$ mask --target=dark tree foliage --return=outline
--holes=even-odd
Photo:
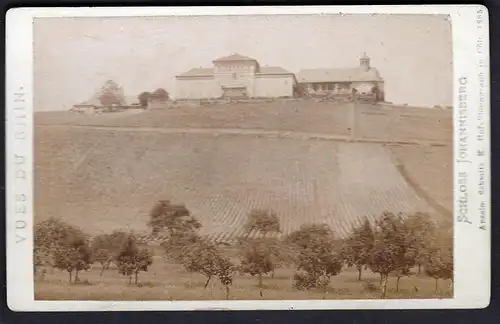
[[[169,94],[166,90],[162,88],[158,88],[151,94],[151,98],[161,100],[168,100],[169,98]]]
[[[196,236],[191,238],[182,248],[182,253],[179,259],[184,268],[189,272],[194,272],[202,274],[207,278],[204,286],[205,290],[213,277],[219,277],[220,281],[226,288],[226,292],[228,293],[229,287],[232,283],[232,274],[234,270],[234,267],[228,258],[224,256],[223,252],[218,247],[215,243],[203,237]]]
[[[118,267],[118,271],[120,274],[130,277],[128,282],[130,285],[133,274],[135,278],[135,284],[139,283],[138,282],[138,276],[139,272],[144,271],[148,271],[149,266],[153,263],[152,257],[150,253],[147,249],[140,249],[137,245],[136,241],[135,236],[130,234],[127,239],[121,250],[118,254],[116,262]]]
[[[121,105],[124,101],[122,88],[118,84],[112,80],[108,80],[101,88],[98,97],[100,103],[104,106]]]
[[[101,270],[100,275],[102,276],[104,270],[109,268],[111,262],[116,261],[117,257],[128,238],[129,234],[124,232],[119,231],[115,231],[110,234],[105,234],[99,235],[93,238],[91,244],[91,248],[93,257],[93,261],[101,264]]]
[[[272,247],[274,243],[268,239],[262,238],[258,238],[245,242],[241,247],[241,262],[239,267],[240,273],[247,274],[258,277],[258,285],[261,297],[263,294],[263,275],[267,274],[274,270],[275,265],[273,262],[273,254]]]
[[[435,279],[435,291],[438,292],[438,280],[441,279],[454,281],[454,272],[453,249],[453,233],[447,228],[440,229],[439,233],[436,237],[433,246],[429,247],[427,255],[425,257],[425,273],[426,275]]]
[[[431,218],[430,214],[417,212],[417,213],[411,215],[406,219],[406,223],[413,236],[416,240],[415,243],[417,251],[416,262],[418,269],[419,275],[421,272],[421,268],[425,266],[427,258],[426,257],[431,251],[431,250],[435,244],[435,241],[438,233],[437,228]]]
[[[252,231],[257,231],[258,234],[265,236],[270,233],[280,233],[280,223],[279,218],[275,212],[271,210],[259,209],[253,209],[248,216],[246,224],[244,226],[245,231],[247,236],[251,234]]]
[[[148,106],[148,102],[151,97],[152,94],[151,93],[146,91],[147,92],[143,92],[138,95],[138,99],[140,103],[141,107],[146,107]]]
[[[286,241],[296,246],[298,251],[296,259],[296,264],[297,272],[294,278],[295,282],[294,286],[298,289],[302,289],[321,288],[326,289],[329,283],[331,277],[336,275],[341,272],[342,264],[340,257],[336,251],[336,244],[333,233],[327,225],[304,225],[298,230],[292,233],[287,237]]]
[[[225,288],[226,296],[226,300],[230,299],[229,298],[230,288],[233,282],[233,274],[235,270],[235,267],[227,257],[222,257],[219,259],[218,270],[218,276],[221,283]]]
[[[80,271],[89,269],[92,261],[92,255],[88,244],[87,237],[81,230],[55,218],[36,223],[34,237],[34,257],[35,259],[34,266],[37,267],[44,265],[50,265],[58,269],[69,272],[69,281],[72,282],[72,275],[76,271],[75,281],[79,280],[78,275]]]
[[[173,204],[168,200],[160,200],[155,204],[150,212],[150,218],[149,225],[151,228],[154,236],[163,232],[167,232],[167,234],[172,235],[175,233],[194,233],[201,228],[201,223],[196,218],[192,216],[189,210],[182,204]]]
[[[419,238],[415,237],[407,223],[403,214],[396,215],[386,212],[382,216],[376,223],[374,246],[371,253],[369,264],[372,271],[380,274],[381,280],[381,297],[385,299],[387,290],[387,283],[389,275],[398,271],[401,273],[416,265],[416,259],[418,255]]]
[[[57,249],[54,254],[54,267],[58,269],[67,271],[69,274],[69,280],[71,283],[73,271],[75,272],[75,282],[79,282],[79,272],[83,270],[89,270],[92,260],[92,256],[88,245],[85,239],[75,237]]]
[[[367,218],[361,226],[352,229],[352,233],[342,246],[341,251],[341,258],[347,265],[349,267],[355,266],[358,273],[358,280],[361,280],[363,268],[367,267],[369,262],[371,250],[372,250],[374,242],[374,235],[372,227]]]

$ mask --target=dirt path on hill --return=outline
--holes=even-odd
[[[415,193],[425,201],[430,206],[436,211],[442,215],[448,218],[453,216],[453,212],[445,207],[420,186],[420,185],[411,175],[407,170],[402,162],[394,155],[389,152],[386,152],[391,159],[393,164],[398,172],[403,178],[408,185],[413,189]]]
[[[422,141],[393,140],[370,138],[358,138],[347,135],[339,135],[319,133],[290,131],[274,131],[259,129],[250,129],[238,128],[234,129],[228,128],[171,128],[149,127],[127,127],[105,126],[77,125],[35,125],[35,127],[52,128],[64,128],[83,129],[109,131],[124,132],[155,132],[165,134],[200,134],[216,136],[230,135],[281,138],[304,140],[324,140],[350,142],[376,143],[383,144],[418,145],[446,146],[452,144],[444,141],[420,140]]]

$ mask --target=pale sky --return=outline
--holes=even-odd
[[[74,104],[87,100],[107,79],[113,79],[123,87],[127,96],[137,95],[141,92],[164,88],[171,93],[175,93],[175,76],[194,67],[211,67],[213,59],[231,54],[237,53],[257,59],[261,65],[280,66],[294,73],[307,68],[333,68],[358,66],[360,57],[365,51],[371,59],[371,65],[377,68],[385,81],[386,100],[399,104],[406,103],[419,106],[452,105],[452,44],[451,25],[445,16],[413,15],[288,15],[284,16],[229,16],[86,18],[36,18],[34,25],[34,56],[35,110],[52,110],[69,109]]]

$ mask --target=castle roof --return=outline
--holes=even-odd
[[[224,62],[243,61],[256,61],[255,59],[245,56],[241,55],[237,53],[235,53],[228,56],[221,57],[213,61],[214,63],[217,62]]]
[[[213,68],[195,68],[191,69],[186,72],[180,74],[176,77],[181,77],[200,76],[212,76],[213,74]]]
[[[275,66],[260,66],[259,70],[258,70],[257,74],[275,75],[282,74],[292,74],[291,72],[281,67]]]
[[[309,69],[301,70],[297,75],[297,81],[300,83],[329,82],[368,82],[383,81],[377,69],[375,68],[370,68],[366,70],[360,66],[355,68],[348,68],[326,69]]]
[[[214,68],[193,68],[188,71],[178,75],[175,77],[209,77],[214,75]],[[281,67],[273,66],[261,66],[256,74],[259,75],[274,75],[293,74],[289,71],[288,71]]]

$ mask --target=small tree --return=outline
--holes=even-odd
[[[230,286],[232,285],[233,279],[233,275],[235,268],[228,258],[225,257],[221,257],[218,261],[218,276],[221,283],[225,288],[226,298],[227,301],[229,298]]]
[[[40,266],[49,265],[58,269],[68,271],[70,278],[69,282],[72,282],[72,275],[74,271],[88,270],[91,259],[91,253],[88,247],[87,236],[79,229],[59,219],[53,218],[49,219],[35,224],[34,239],[34,267],[36,272]]]
[[[281,232],[280,225],[280,221],[278,216],[272,209],[254,209],[248,214],[244,229],[245,237],[243,240],[247,243],[252,232],[254,232],[260,237],[266,237],[270,234],[277,234]],[[285,259],[280,255],[282,250],[279,246],[278,240],[273,239],[269,239],[264,241],[268,244],[266,253],[270,254],[272,265],[272,269],[271,271],[273,279],[274,277],[275,270]]]
[[[104,106],[121,105],[124,101],[123,89],[113,80],[107,80],[101,88],[98,97],[100,103]]]
[[[430,251],[431,248],[435,245],[435,241],[437,236],[437,230],[436,226],[432,220],[430,214],[418,212],[411,215],[405,221],[409,231],[410,231],[415,239],[416,249],[417,249],[416,264],[418,267],[418,274],[420,274],[422,266],[425,266],[426,261],[426,257]]]
[[[295,282],[294,286],[298,289],[322,288],[326,290],[330,281],[331,276],[334,276],[341,272],[342,264],[341,259],[335,250],[336,246],[333,233],[327,225],[318,225],[304,225],[298,230],[290,234],[286,240],[295,245],[298,250],[298,254],[296,258],[296,267],[298,271],[294,276]]]
[[[85,238],[76,236],[68,237],[67,241],[60,245],[54,252],[54,267],[58,269],[67,271],[69,274],[69,282],[72,283],[72,275],[75,271],[75,276],[74,283],[79,281],[78,275],[80,271],[89,269],[92,261],[90,249]]]
[[[262,276],[271,272],[274,268],[271,249],[270,248],[271,244],[268,239],[262,238],[258,238],[247,242],[242,246],[240,267],[239,268],[241,273],[259,277],[258,278],[258,285],[261,297],[263,295],[263,283]]]
[[[403,266],[396,270],[395,269],[395,274],[397,278],[396,283],[396,291],[399,292],[399,289],[400,279],[405,276],[407,277],[411,275],[411,272],[409,267],[407,266]]]
[[[204,287],[206,289],[211,279],[219,274],[219,262],[221,258],[221,254],[216,245],[204,238],[200,237],[192,241],[189,245],[185,245],[182,262],[185,269],[189,272],[196,272],[206,276],[206,281]]]
[[[169,94],[166,90],[162,88],[158,88],[153,92],[151,97],[155,99],[162,100],[168,100],[169,98]]]
[[[143,92],[138,95],[138,99],[142,108],[147,107],[149,99],[150,99],[152,94],[151,93],[146,91],[147,92]]]
[[[443,279],[445,280],[450,279],[453,283],[453,279],[454,265],[453,260],[452,237],[448,237],[445,232],[443,236],[442,234],[437,241],[436,245],[430,248],[428,253],[426,257],[426,262],[425,273],[426,275],[435,279],[435,291],[438,292],[438,280]]]
[[[201,227],[201,223],[196,218],[192,216],[189,210],[182,204],[173,204],[168,200],[160,200],[155,204],[150,212],[150,217],[149,226],[151,227],[153,235],[157,235],[166,232],[167,235],[171,235],[175,233],[194,233]]]
[[[247,237],[255,230],[259,235],[265,236],[271,233],[280,233],[280,223],[279,218],[275,212],[271,210],[259,209],[254,209],[248,215],[246,224],[244,225],[244,229]]]
[[[133,235],[129,235],[126,242],[119,253],[117,259],[118,272],[121,274],[129,277],[128,283],[131,284],[132,276],[133,274],[135,277],[135,284],[139,283],[138,282],[138,273],[142,271],[147,271],[149,266],[151,265],[153,261],[151,255],[147,249],[139,249],[137,245],[135,237]]]
[[[91,245],[92,253],[94,262],[97,262],[101,264],[101,269],[100,276],[102,276],[104,270],[109,268],[111,262],[115,261],[123,246],[128,238],[129,234],[124,232],[119,231],[115,231],[110,234],[105,234],[99,235],[93,238]]]
[[[367,266],[370,257],[370,253],[373,247],[374,239],[373,229],[368,219],[365,219],[364,223],[359,227],[353,229],[353,233],[351,235],[342,246],[341,251],[341,257],[348,267],[355,266],[358,273],[358,281],[361,280],[363,268]]]
[[[377,222],[374,239],[374,246],[370,254],[369,266],[373,272],[380,274],[381,294],[382,299],[386,297],[388,276],[396,271],[403,271],[414,266],[416,261],[418,245],[415,238],[409,229],[402,214],[396,215],[385,212]]]

